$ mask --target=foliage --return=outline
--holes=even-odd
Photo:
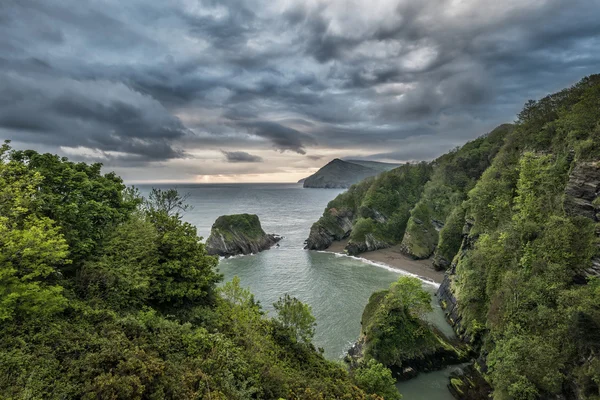
[[[108,227],[114,224],[122,222],[137,205],[136,201],[124,201],[122,194],[125,187],[120,178],[113,173],[101,175],[101,164],[73,163],[64,158],[49,154],[40,154],[32,150],[10,151],[10,159],[19,166],[42,178],[37,185],[35,212],[54,221],[68,243],[70,256],[73,261],[73,268],[78,268],[81,261],[92,253]]]
[[[455,207],[447,218],[444,226],[439,233],[439,241],[435,253],[433,265],[438,269],[444,269],[452,260],[459,250],[462,242],[462,233],[465,222],[465,211],[462,204]]]
[[[373,359],[372,359],[353,371],[353,376],[358,386],[365,390],[366,393],[372,394],[376,394],[382,397],[386,400],[399,400],[403,397],[398,392],[395,386],[396,381],[392,376],[391,371],[382,364]]]
[[[284,297],[279,298],[277,302],[273,304],[277,314],[276,320],[281,324],[283,328],[290,331],[294,340],[306,343],[310,343],[314,335],[314,329],[316,325],[314,316],[312,314],[310,306],[304,304],[294,297],[285,294]]]
[[[63,237],[50,219],[36,214],[31,209],[36,207],[36,187],[41,183],[41,176],[29,170],[19,163],[7,160],[9,149],[7,142],[0,150],[0,194],[0,321],[23,317],[40,318],[49,316],[61,310],[66,301],[62,294],[62,287],[57,284],[57,267],[68,264],[68,247]]]
[[[377,292],[372,295],[362,317],[362,326],[366,341],[364,353],[367,360],[374,359],[388,366],[402,366],[402,362],[409,359],[421,357],[425,354],[433,353],[440,345],[441,338],[420,318],[427,312],[431,311],[431,295],[422,289],[421,283],[417,278],[407,277],[401,277],[398,281],[392,284],[388,290]]]
[[[576,85],[540,100],[528,102],[521,113],[515,131],[508,135],[503,146],[468,196],[464,204],[466,219],[473,223],[457,259],[456,274],[453,285],[460,309],[462,326],[475,338],[483,353],[487,355],[487,376],[494,389],[494,397],[498,399],[536,399],[541,397],[570,396],[575,389],[582,398],[599,398],[600,382],[594,368],[598,366],[599,337],[591,331],[600,326],[597,280],[586,281],[583,271],[591,266],[591,259],[598,255],[597,223],[565,207],[565,190],[571,170],[577,162],[600,159],[596,144],[600,119],[600,76],[596,75],[584,79]]]
[[[269,319],[248,290],[241,288],[237,278],[218,289],[217,259],[207,255],[194,227],[181,219],[180,211],[186,209],[181,196],[172,191],[156,191],[149,201],[143,201],[136,190],[126,190],[117,176],[100,174],[100,165],[75,164],[55,156],[12,151],[6,143],[0,150],[0,334],[0,398],[97,399],[272,399],[382,399],[378,394],[368,394],[358,387],[344,368],[325,359],[310,343],[314,329],[314,320],[308,306],[289,296],[281,300],[278,319]],[[69,271],[70,256],[76,257],[74,268]]]
[[[149,212],[163,212],[170,216],[183,212],[190,211],[193,207],[185,202],[189,197],[189,193],[182,195],[174,188],[164,190],[157,188],[152,188],[148,198],[144,202],[144,208]]]
[[[436,249],[440,235],[446,234],[443,230],[438,234],[439,227],[444,224],[455,209],[459,208],[467,193],[474,185],[504,143],[504,139],[513,129],[513,125],[505,124],[498,127],[486,135],[480,137],[440,157],[434,161],[434,171],[430,181],[426,184],[422,197],[412,210],[402,242],[404,251],[415,258],[428,258],[436,251],[435,257],[450,261],[459,249],[455,246],[446,246],[443,253]]]
[[[220,233],[226,236],[231,235],[231,232],[239,232],[250,238],[259,238],[265,235],[265,233],[261,226],[258,216],[255,214],[235,214],[233,215],[225,215],[218,217],[213,225],[212,230]]]

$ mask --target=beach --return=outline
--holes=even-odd
[[[398,245],[392,247],[359,254],[358,257],[374,262],[384,264],[392,268],[402,270],[427,279],[439,284],[443,281],[444,271],[437,271],[433,268],[431,259],[421,260],[415,260],[403,254],[400,250],[400,246]],[[335,241],[324,251],[336,253],[345,253],[344,249],[347,243],[347,239],[342,241]]]

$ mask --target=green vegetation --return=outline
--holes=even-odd
[[[331,212],[332,209],[349,214],[353,220],[354,224],[347,249],[352,254],[393,245],[401,240],[410,215],[410,211],[418,200],[421,193],[432,172],[432,166],[427,163],[403,165],[390,171],[382,173],[374,178],[366,179],[354,185],[346,192],[341,194],[329,203],[322,217],[313,226],[311,231],[318,231],[317,227],[321,227],[333,237],[340,239],[344,236],[345,231]],[[367,243],[367,237],[372,238],[376,243]]]
[[[102,175],[98,164],[88,165],[30,151],[12,151],[6,143],[0,150],[0,398],[97,399],[369,399],[398,398],[390,389],[389,371],[377,366],[353,377],[340,365],[326,360],[311,344],[314,322],[310,308],[293,298],[284,297],[276,305],[279,314],[273,319],[267,318],[249,291],[240,287],[238,278],[218,289],[217,258],[208,255],[193,226],[182,221],[180,211],[185,210],[185,199],[174,191],[154,191],[146,202],[133,190],[125,188],[120,179],[113,174]],[[364,376],[374,376],[372,382]]]
[[[406,215],[403,205],[391,202],[394,192],[403,194],[405,181],[392,181],[381,196],[373,195],[375,184],[390,177],[361,183],[331,203],[344,202],[356,212],[352,236],[358,240],[375,234],[379,240],[395,243],[401,236],[403,251],[417,258],[427,257],[434,253],[435,266],[445,270],[453,261],[456,267],[451,269],[451,288],[458,302],[457,326],[464,338],[469,339],[487,366],[484,376],[492,386],[494,399],[531,399],[560,397],[590,399],[600,399],[600,281],[598,268],[600,241],[600,198],[597,185],[600,180],[600,74],[584,79],[574,86],[540,100],[527,102],[514,126],[506,125],[436,160],[429,180],[420,191],[409,183],[407,191],[419,197],[410,207],[410,220],[400,220],[395,229],[385,232],[379,229],[389,224],[390,215]],[[419,354],[435,344],[434,335],[426,332],[408,310],[390,303],[390,292],[382,291],[372,296],[363,316],[363,328],[367,339],[365,353],[387,365]],[[451,383],[456,392],[478,390],[457,380]],[[358,203],[356,193],[364,193]]]
[[[591,399],[600,399],[600,336],[600,283],[597,277],[585,279],[585,270],[591,266],[591,259],[598,255],[598,221],[582,215],[578,208],[583,200],[570,204],[565,189],[575,166],[587,161],[600,159],[600,77],[596,75],[584,79],[576,85],[538,101],[529,101],[521,113],[514,131],[508,135],[503,146],[468,196],[463,207],[472,227],[458,256],[453,288],[459,304],[463,327],[487,356],[488,371],[486,376],[494,388],[494,399],[532,399],[562,395]],[[584,176],[575,176],[575,183],[582,190],[585,179],[594,179]],[[449,247],[456,248],[456,242],[443,250],[450,256]]]
[[[465,200],[467,192],[472,189],[479,178],[501,147],[505,138],[513,129],[512,125],[506,124],[500,126],[488,134],[466,144],[440,157],[431,163],[407,164],[356,184],[329,203],[321,219],[315,223],[336,238],[344,237],[345,232],[335,217],[328,211],[332,209],[348,211],[352,216],[353,225],[347,250],[351,252],[367,251],[382,247],[388,247],[402,242],[403,251],[415,258],[428,258],[433,254],[439,240],[439,235],[445,236],[443,226],[453,210]],[[455,232],[458,224],[462,230],[462,222],[456,214],[454,222],[450,229],[443,251],[436,253],[437,265],[444,269],[460,246],[460,237],[457,242],[447,239]],[[370,239],[375,245],[366,243]]]
[[[310,306],[304,304],[297,299],[286,294],[283,298],[281,298],[273,305],[278,314],[276,320],[284,329],[289,330],[292,338],[297,342],[310,343],[314,335],[314,329],[316,325],[315,319],[312,313]]]
[[[225,215],[218,217],[213,226],[211,232],[223,234],[226,237],[232,233],[229,232],[242,232],[247,237],[253,239],[260,238],[266,234],[261,226],[258,216],[254,214],[235,214],[233,215]]]
[[[439,235],[448,237],[444,229],[456,231],[458,220],[446,229],[445,224],[452,212],[466,197],[467,192],[471,189],[488,166],[502,145],[506,136],[513,130],[513,126],[506,124],[498,127],[488,134],[480,137],[440,157],[433,162],[435,168],[430,181],[426,185],[420,200],[411,211],[411,217],[408,223],[402,242],[403,250],[414,258],[428,258],[435,252],[439,239]],[[453,259],[448,253],[456,252],[459,246],[447,240],[442,250],[436,252],[437,266],[444,269],[446,263]],[[439,229],[443,230],[438,234]]]
[[[395,386],[396,381],[393,377],[391,371],[382,364],[373,359],[372,359],[353,370],[353,376],[358,385],[370,394],[375,394],[380,396],[387,400],[399,400],[403,397],[398,392]]]
[[[422,319],[424,314],[431,311],[431,296],[421,288],[422,283],[416,278],[402,277],[387,290],[377,292],[372,295],[364,311],[361,323],[365,340],[363,352],[366,361],[374,359],[389,367],[438,368],[447,363],[457,363],[466,356],[464,350],[457,348],[452,344],[440,333]]]

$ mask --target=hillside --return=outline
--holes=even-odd
[[[188,209],[178,191],[154,189],[146,200],[135,189],[127,188],[115,173],[101,174],[101,164],[74,163],[55,155],[13,150],[6,143],[0,147],[0,371],[0,399],[208,399],[219,400],[266,399],[331,399],[382,400],[399,398],[390,371],[381,364],[368,364],[350,373],[336,362],[328,361],[312,344],[315,322],[309,306],[286,294],[273,304],[276,311],[270,318],[238,278],[217,287],[222,278],[217,269],[218,259],[208,254],[193,225],[182,221],[181,212]],[[216,227],[250,225],[247,231],[262,233],[258,219],[248,215],[221,219]]]
[[[351,255],[392,246],[401,242],[405,252],[415,258],[427,258],[433,253],[438,241],[438,231],[444,224],[456,205],[464,199],[468,190],[472,188],[502,144],[505,136],[513,129],[512,125],[506,124],[500,126],[489,133],[429,163],[407,164],[381,174],[375,178],[366,179],[355,185],[329,203],[322,217],[313,226],[307,242],[307,248],[321,250],[327,248],[334,240],[349,239],[346,249]],[[441,255],[439,265],[445,260]]]
[[[369,161],[351,160],[346,160],[334,159],[320,169],[314,174],[300,181],[305,188],[347,188],[356,183],[368,177],[374,176],[380,173],[392,169],[398,165],[392,164]]]
[[[360,182],[329,203],[322,217],[312,226],[307,248],[326,248],[334,240],[350,238],[346,251],[353,253],[400,243],[405,253],[416,258],[434,257],[436,267],[447,271],[438,298],[456,332],[478,355],[475,366],[451,379],[451,391],[461,399],[468,391],[470,398],[486,398],[490,391],[494,399],[539,399],[543,398],[600,399],[600,211],[600,75],[592,75],[570,88],[526,104],[514,125],[505,125],[427,164],[405,166]]]

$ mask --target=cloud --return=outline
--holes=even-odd
[[[224,0],[174,1],[160,2],[106,0],[102,2],[20,0],[0,3],[0,134],[22,145],[141,171],[144,167],[171,168],[175,177],[182,171],[180,163],[203,150],[234,155],[241,148],[270,162],[249,164],[251,170],[258,168],[283,168],[296,162],[319,160],[312,153],[329,155],[344,152],[397,160],[434,158],[442,152],[492,129],[496,124],[512,121],[524,103],[569,85],[597,70],[600,60],[599,2],[552,0],[490,2],[485,0],[445,1],[374,0],[368,3],[358,0]],[[215,163],[214,168],[242,167],[231,163]]]
[[[230,163],[253,163],[262,162],[263,158],[259,156],[255,155],[242,151],[222,151],[222,152],[226,159]]]

